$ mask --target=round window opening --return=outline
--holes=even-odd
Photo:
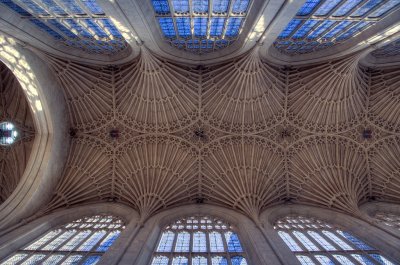
[[[3,122],[1,123],[0,124],[0,145],[10,145],[14,143],[18,136],[18,132],[13,124],[9,122]]]

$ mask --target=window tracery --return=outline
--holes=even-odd
[[[233,230],[232,226],[217,218],[205,216],[190,216],[192,217],[182,218],[167,226],[163,230],[157,246],[154,252],[151,265],[246,265],[248,264],[238,235]]]
[[[54,0],[0,0],[0,4],[4,5],[15,12],[23,18],[29,21],[34,25],[57,41],[65,45],[96,54],[114,54],[125,49],[128,45],[123,36],[95,0],[70,0],[66,1]]]
[[[374,25],[380,20],[396,10],[400,7],[400,0],[307,0],[294,17],[280,34],[273,45],[280,51],[290,55],[310,53],[316,51],[328,48],[343,42],[357,35],[368,28]]]
[[[301,264],[347,264],[345,265],[354,264],[370,265],[374,264],[392,265],[393,263],[380,254],[380,251],[368,245],[350,233],[342,230],[342,229],[333,225],[314,218],[309,218],[301,216],[289,216],[279,220],[275,223],[274,228],[278,233],[281,238],[295,255]]]
[[[27,245],[8,258],[1,263],[2,265],[31,264],[46,264],[50,265],[57,264],[82,264],[87,265],[96,264],[119,236],[121,232],[125,227],[123,221],[113,216],[107,215],[95,215],[97,216],[85,217],[66,224],[48,232]]]
[[[244,25],[251,1],[252,0],[196,0],[192,1],[186,0],[152,0],[153,7],[159,27],[163,36],[171,46],[187,51],[198,54],[202,54],[214,51],[229,46],[238,39],[240,32]]]

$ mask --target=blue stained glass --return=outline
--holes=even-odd
[[[30,0],[22,0],[21,2],[27,7],[35,14],[42,15],[49,15],[46,11],[35,3]]]
[[[342,0],[328,0],[330,1],[325,1],[317,10],[313,15],[318,16],[325,16],[329,14]]]
[[[77,36],[66,27],[59,22],[55,19],[49,19],[51,20],[47,20],[50,24],[67,36],[70,38],[77,38]]]
[[[321,43],[317,48],[317,50],[321,50],[326,48],[334,46],[334,43],[332,42],[327,42],[325,43]]]
[[[211,20],[210,32],[210,36],[214,37],[218,37],[222,35],[225,22],[226,19],[225,18],[213,17]]]
[[[83,26],[78,23],[73,19],[65,19],[65,23],[66,22],[70,25],[72,29],[76,30],[76,32],[75,33],[86,38],[93,38],[93,35],[86,30]]]
[[[296,19],[292,19],[286,27],[281,33],[278,38],[285,38],[289,37],[292,33],[299,25],[302,21],[303,20]]]
[[[105,38],[109,36],[101,29],[99,25],[95,23],[92,19],[86,19],[84,20],[88,26],[97,36],[101,38]]]
[[[388,12],[392,10],[396,7],[400,5],[400,0],[389,0],[389,1],[370,14],[368,17],[371,18],[375,18],[379,17]]]
[[[236,18],[233,17],[229,18],[227,27],[225,35],[229,37],[234,37],[238,35],[239,33],[240,28],[242,23],[243,18]]]
[[[232,232],[226,232],[225,235],[226,243],[227,241],[228,252],[242,252],[243,250],[242,248],[237,234]]]
[[[114,242],[119,236],[120,235],[120,231],[116,231],[111,233],[105,238],[107,239],[103,240],[96,250],[97,251],[104,252],[108,250],[108,249]]]
[[[318,26],[315,30],[308,35],[308,39],[315,39],[321,37],[322,32],[323,33],[331,27],[335,22],[336,21],[330,20],[326,20]]]
[[[92,13],[97,15],[104,14],[104,12],[101,7],[97,4],[96,0],[81,0],[90,11]]]
[[[46,6],[49,10],[57,15],[67,15],[67,14],[64,9],[63,9],[52,0],[42,0],[42,1]]]
[[[153,7],[156,13],[159,14],[166,14],[170,13],[169,5],[168,4],[168,0],[152,0]]]
[[[172,44],[179,48],[183,48],[185,44],[185,41],[181,40],[175,40],[171,42],[174,43]]]
[[[233,42],[229,42],[226,40],[216,40],[215,43],[216,46],[221,47],[225,47],[229,45],[229,44]]]
[[[0,0],[0,4],[1,3],[5,5],[9,8],[21,15],[26,17],[30,17],[31,15],[31,14],[21,7],[10,0]]]
[[[190,19],[189,17],[177,17],[176,20],[177,30],[180,37],[186,38],[191,37]]]
[[[354,12],[351,15],[351,17],[359,17],[363,16],[367,13],[371,11],[373,9],[378,5],[384,1],[382,0],[370,0],[360,8],[359,8]]]
[[[307,20],[296,32],[292,37],[292,38],[296,39],[305,37],[310,30],[320,21],[317,20]]]
[[[341,231],[337,231],[337,232],[348,240],[353,243],[354,247],[355,245],[357,249],[362,250],[373,250],[372,248],[360,240],[349,233],[347,232]]]
[[[345,30],[349,25],[353,23],[354,22],[350,21],[344,20],[346,21],[342,21],[338,24],[332,29],[325,34],[324,35],[322,38],[324,39],[328,39],[332,38],[336,35],[340,33],[340,32]]]
[[[315,7],[319,4],[321,0],[307,0],[297,13],[298,16],[306,16],[310,14],[311,14]]]
[[[197,13],[207,13],[208,11],[208,0],[192,0],[193,6],[193,11]]]
[[[174,28],[174,24],[172,18],[160,18],[158,19],[160,27],[165,37],[170,38],[177,36]]]
[[[313,51],[314,48],[319,45],[319,42],[315,41],[313,42],[311,42],[306,44],[299,49],[298,52],[303,53],[305,53]]]
[[[56,39],[64,39],[61,35],[49,27],[41,21],[37,19],[30,19],[30,21],[41,29],[46,32],[50,35]]]
[[[229,0],[214,0],[213,3],[213,13],[226,13],[228,10]]]
[[[232,265],[247,265],[247,262],[245,258],[241,256],[235,256],[231,258]]]
[[[394,265],[394,264],[385,258],[381,255],[377,254],[370,254],[370,256],[371,256],[382,265]]]
[[[356,6],[364,0],[348,0],[338,8],[333,14],[333,16],[344,16],[349,12]]]
[[[119,31],[111,21],[110,19],[105,19],[105,18],[103,19],[99,19],[99,20],[103,25],[110,33],[113,37],[122,39],[123,37],[121,33]]]
[[[85,14],[85,13],[75,1],[76,0],[63,0],[62,2],[64,6],[74,14]]]
[[[217,256],[216,257],[212,257],[212,261],[211,264],[214,265],[228,265],[228,261],[227,260],[225,257]]]
[[[368,259],[366,255],[354,254],[350,255],[357,260],[359,262],[364,265],[373,265],[376,263],[374,263],[369,259]]]
[[[100,260],[101,256],[90,256],[84,261],[83,265],[90,265],[95,264]]]
[[[371,22],[367,22],[363,21],[361,22],[360,22],[356,25],[348,30],[348,31],[341,35],[337,38],[338,41],[342,41],[351,37],[352,37],[359,32],[365,29]]]
[[[174,6],[174,11],[177,13],[184,13],[189,12],[189,5],[188,0],[172,0],[173,8]]]
[[[391,56],[395,56],[400,54],[400,40],[396,40],[396,41],[390,43],[374,51],[373,51],[372,55],[378,57],[384,56],[382,57]]]
[[[234,2],[232,8],[232,13],[242,13],[246,12],[249,4],[249,0],[234,0]]]
[[[207,28],[208,18],[204,17],[197,17],[195,18],[194,19],[194,35],[196,36],[203,37],[207,35]]]

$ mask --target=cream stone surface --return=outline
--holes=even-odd
[[[363,33],[338,46],[309,54],[293,56],[284,55],[274,48],[273,42],[305,1],[254,0],[247,23],[238,42],[228,48],[202,56],[185,53],[162,41],[149,0],[98,0],[100,4],[126,38],[130,48],[112,56],[87,54],[60,45],[0,4],[0,60],[5,64],[8,78],[15,78],[12,84],[0,81],[1,86],[19,89],[20,104],[11,101],[3,93],[1,100],[32,117],[25,117],[31,134],[29,147],[15,152],[17,157],[26,157],[22,164],[12,165],[13,158],[6,163],[14,170],[0,170],[0,179],[9,178],[10,183],[0,182],[0,261],[51,229],[80,217],[104,213],[118,216],[126,222],[126,228],[98,264],[149,264],[161,232],[165,225],[183,216],[202,214],[224,219],[236,227],[250,264],[301,264],[274,230],[274,222],[288,215],[310,216],[338,225],[377,249],[396,264],[400,264],[400,231],[374,218],[378,212],[400,215],[400,60],[398,56],[382,59],[372,56],[371,52],[397,39],[400,13],[399,9]]]

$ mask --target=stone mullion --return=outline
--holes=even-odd
[[[232,2],[234,1],[229,1],[228,7],[227,11],[228,10],[226,18],[221,36],[220,38],[221,40],[225,38],[228,22],[232,16],[231,17],[233,7],[233,3]]]
[[[168,265],[172,265],[172,261],[174,257],[174,249],[176,248],[176,244],[179,232],[175,232],[171,231],[174,233],[174,238],[172,243],[171,250],[168,255],[169,260],[168,261]],[[161,238],[161,237],[160,237],[158,241],[158,243],[160,242]],[[161,235],[162,236],[163,232],[166,232],[162,230]],[[156,246],[157,248],[157,245]]]

